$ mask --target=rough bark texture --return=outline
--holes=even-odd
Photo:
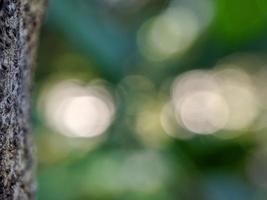
[[[34,164],[32,154],[32,148],[30,132],[30,93],[31,71],[35,58],[35,51],[37,44],[37,38],[40,24],[43,13],[43,8],[45,4],[45,0],[0,0],[0,90],[0,200],[23,200],[34,199],[35,187],[33,168]]]

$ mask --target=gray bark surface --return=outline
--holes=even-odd
[[[32,67],[34,64],[39,28],[41,21],[45,4],[45,0],[0,0],[0,200],[23,200],[34,199],[34,194],[36,188],[34,178],[34,162],[32,150],[32,146],[30,131],[30,101],[31,75]]]

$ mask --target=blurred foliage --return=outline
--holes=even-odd
[[[50,2],[46,20],[41,35],[40,48],[33,95],[33,127],[38,150],[38,199],[61,200],[83,200],[88,199],[111,200],[175,200],[179,199],[186,200],[209,200],[266,199],[267,176],[265,171],[267,166],[266,109],[266,79],[267,21],[267,2],[262,0],[96,0],[55,0]],[[173,93],[177,81],[178,95],[182,95],[179,80],[186,82],[187,72],[198,74],[196,80],[189,80],[187,86],[193,84],[192,91],[201,89],[198,98],[186,101],[193,108],[192,112],[185,110],[179,114],[176,107],[169,106],[169,102],[176,98]],[[234,123],[217,121],[215,116],[221,116],[222,107],[217,110],[218,105],[225,106],[224,101],[234,102],[225,113]],[[228,72],[222,81],[220,73],[230,67],[237,70]],[[208,120],[207,124],[201,121],[199,115]],[[234,93],[227,93],[232,85]],[[212,93],[219,88],[222,93]],[[194,107],[201,104],[204,109]],[[203,88],[209,93],[201,93]],[[181,103],[178,96],[177,105]],[[230,129],[237,126],[241,128]]]

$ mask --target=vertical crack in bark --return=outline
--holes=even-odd
[[[2,0],[0,11],[0,200],[23,200],[34,199],[35,185],[33,175],[33,168],[32,147],[31,138],[29,134],[30,130],[30,122],[29,118],[30,110],[30,94],[31,68],[34,63],[38,32],[43,11],[44,0]]]

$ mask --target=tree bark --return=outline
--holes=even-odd
[[[34,163],[30,130],[30,94],[32,67],[34,64],[39,29],[45,5],[45,0],[0,0],[0,200],[23,200],[34,199],[35,190],[36,188],[34,178]]]

